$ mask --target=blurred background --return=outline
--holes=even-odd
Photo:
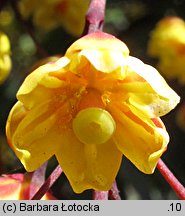
[[[43,24],[38,25],[38,20],[34,22],[34,17],[33,12],[28,11],[24,16],[25,8],[22,13],[23,19],[26,20],[26,29],[24,23],[19,20],[11,3],[7,0],[0,0],[0,31],[4,32],[8,37],[11,45],[10,54],[12,65],[10,73],[8,77],[0,86],[0,174],[20,172],[26,172],[10,148],[7,143],[5,135],[5,127],[7,117],[11,108],[16,101],[16,92],[26,76],[34,65],[45,56],[63,55],[68,46],[80,36],[80,34],[69,30],[70,28],[66,27],[64,23],[53,25],[48,29],[42,28]],[[151,35],[151,31],[155,28],[157,23],[166,16],[177,16],[185,20],[185,0],[165,0],[161,1],[153,0],[107,0],[107,6],[105,20],[104,31],[114,35],[126,43],[130,50],[130,54],[155,67],[158,68],[158,59],[151,57],[148,53],[148,45]],[[123,157],[123,161],[117,178],[117,182],[120,193],[122,199],[178,199],[176,195],[157,170],[151,175],[146,175],[137,170],[127,159]],[[181,109],[181,120],[185,122],[185,107],[183,111],[182,106],[185,101],[185,84],[179,82],[178,77],[172,78],[164,75],[167,82],[181,97],[181,102],[174,110],[162,118],[165,124],[170,137],[170,142],[167,150],[162,157],[163,160],[184,186],[185,184],[185,130],[182,125],[177,122],[177,115]],[[91,191],[87,191],[79,195],[75,194],[70,187],[68,182],[63,174],[52,188],[52,192],[55,197],[59,199],[91,199]],[[55,158],[51,158],[47,172],[47,176],[56,164]],[[36,47],[30,33],[34,35],[39,45]],[[185,75],[185,64],[184,66],[184,77]],[[17,1],[18,6],[21,1]],[[18,10],[22,11],[21,6]]]

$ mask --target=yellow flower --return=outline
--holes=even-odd
[[[25,79],[17,94],[18,101],[11,110],[7,123],[6,129],[8,141],[12,148],[27,170],[32,171],[36,169],[53,155],[55,155],[64,172],[69,180],[75,192],[79,193],[87,189],[106,190],[110,189],[119,169],[123,154],[140,170],[145,173],[153,173],[159,158],[166,149],[169,139],[168,135],[162,122],[159,117],[167,113],[174,108],[179,101],[177,94],[169,87],[165,81],[154,68],[129,55],[129,50],[125,44],[111,35],[101,32],[88,35],[78,40],[69,47],[64,57],[52,64],[47,64],[38,68]]]
[[[29,1],[31,0],[21,0],[19,5],[20,7],[21,13],[22,13],[24,17],[29,18],[27,17],[33,16],[33,21],[35,25],[42,29],[49,30],[61,25],[65,28],[67,32],[76,36],[80,35],[82,32],[84,27],[85,21],[85,15],[88,8],[89,2],[89,0],[51,0],[41,0],[39,1],[35,0]]]
[[[9,74],[11,69],[11,65],[10,52],[10,43],[8,37],[2,32],[0,32],[0,84],[1,84],[5,81]]]
[[[158,22],[157,26],[156,24],[156,28],[151,32],[151,35],[148,46],[148,53],[153,57],[157,57],[159,60],[159,68],[162,73],[168,78],[176,78],[183,84],[185,84],[185,22],[181,19],[177,17],[167,17]]]
[[[33,183],[30,187],[31,177],[31,173],[29,174],[23,174],[20,173],[16,174],[6,175],[0,176],[0,200],[25,200],[30,199],[29,196],[30,190],[37,190],[40,188],[36,185],[33,185]],[[43,197],[42,200],[50,200],[57,199],[51,195],[51,194],[47,192]]]

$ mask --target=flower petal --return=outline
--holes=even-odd
[[[24,81],[17,93],[17,98],[22,102],[23,102],[26,107],[30,109],[35,105],[33,104],[39,104],[40,101],[44,101],[51,97],[50,89],[55,89],[61,87],[65,85],[64,81],[54,76],[52,72],[56,72],[59,71],[63,74],[65,72],[61,69],[69,63],[69,59],[65,58],[67,57],[62,57],[57,61],[51,64],[46,64],[40,67],[34,71],[29,75],[27,77]]]
[[[28,110],[24,107],[22,103],[18,101],[12,108],[9,114],[6,125],[6,133],[8,141],[8,142],[11,146],[11,140],[14,133],[17,128],[17,127],[22,120],[25,116]]]
[[[166,114],[170,111],[179,103],[180,97],[171,89],[163,78],[158,72],[158,71],[151,66],[144,64],[143,62],[136,58],[132,57],[128,57],[128,73],[132,73],[134,72],[146,81],[136,79],[135,81],[134,79],[130,82],[125,82],[123,83],[122,88],[131,93],[128,102],[139,109],[143,111],[147,116],[152,118],[155,117],[162,116]]]
[[[105,73],[110,73],[114,71],[119,68],[123,74],[122,79],[124,76],[124,70],[120,68],[126,67],[126,59],[122,52],[111,50],[111,51],[107,49],[102,50],[90,49],[92,50],[85,49],[87,50],[82,50],[79,54],[79,59],[80,61],[80,57],[83,56],[87,59],[88,59],[91,64],[98,70]]]
[[[69,57],[70,59],[70,54],[72,54],[76,52],[79,52],[80,50],[93,49],[93,51],[96,46],[96,49],[104,49],[109,50],[120,51],[124,53],[126,57],[127,55],[128,57],[129,51],[127,47],[123,42],[112,35],[102,32],[96,32],[87,35],[79,39],[72,44],[68,49],[65,56]]]
[[[126,57],[128,56],[129,52],[129,51],[126,45],[121,41],[113,36],[110,35],[102,32],[96,32],[83,37],[71,45],[65,54],[71,61],[69,68],[71,71],[75,72],[75,65],[78,65],[82,60],[83,55],[96,69],[102,72],[109,73],[113,72],[114,71],[119,68],[121,75],[124,71],[123,67],[127,66],[126,65]]]
[[[120,151],[118,151],[113,141],[111,140],[105,144],[93,145],[86,145],[82,143],[77,139],[72,130],[67,130],[62,133],[62,138],[60,148],[56,153],[57,160],[58,160],[63,170],[70,182],[73,189],[76,193],[80,193],[86,189],[105,190],[109,190],[117,174],[118,170],[120,166],[122,155]]]
[[[0,176],[0,200],[28,200],[30,197],[29,191],[35,189],[36,191],[39,189],[39,185],[31,183],[30,185],[32,173],[24,173],[26,174],[19,173],[15,173],[17,174],[13,174]],[[42,200],[56,200],[56,198],[51,195],[51,194],[47,192],[42,198]]]
[[[18,178],[9,177],[8,175],[0,176],[0,200],[18,200],[20,199],[21,185],[23,181],[23,174],[14,174]]]
[[[149,119],[144,121],[130,111],[124,113],[118,108],[114,106],[110,106],[110,112],[114,117],[117,121],[117,125],[116,130],[114,137],[114,141],[116,142],[118,148],[137,168],[141,171],[148,174],[153,173],[157,163],[162,154],[166,149],[169,139],[168,134],[164,128],[158,127]],[[132,134],[134,130],[134,135]],[[160,121],[161,125],[163,125]]]
[[[8,37],[7,36],[7,35],[0,31],[0,43],[1,47],[0,45],[0,51],[1,55],[4,54],[10,54],[10,42]]]
[[[42,105],[38,107],[34,110],[30,112],[26,111],[26,110],[21,102],[17,102],[12,109],[9,116],[7,123],[6,130],[8,141],[17,156],[21,161],[25,167],[28,171],[32,171],[36,169],[50,157],[52,156],[52,152],[44,150],[47,145],[44,141],[40,143],[39,142],[42,136],[43,136],[43,132],[44,128],[48,128],[51,121],[47,121],[47,117],[45,113],[46,111]],[[44,122],[44,118],[40,118],[41,122],[37,121],[38,118],[45,114],[46,120]]]
[[[26,110],[21,102],[17,102],[10,113],[7,123],[7,128],[6,128],[8,140],[18,158],[20,159],[24,166],[27,171],[33,171],[39,167],[54,154],[57,149],[57,144],[61,139],[60,133],[61,135],[60,127],[64,127],[66,121],[70,120],[69,111],[71,107],[70,103],[66,103],[60,106],[53,109],[50,105],[50,101],[46,102],[41,104],[29,111],[28,109],[25,114],[25,110]],[[23,113],[21,117],[21,110],[23,110]]]

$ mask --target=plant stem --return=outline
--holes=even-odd
[[[158,169],[163,176],[169,184],[180,199],[185,200],[185,189],[184,187],[173,174],[161,159],[159,159],[157,166]]]
[[[93,195],[93,200],[108,200],[108,191],[97,191],[93,190],[93,194],[92,197]]]
[[[44,164],[35,171],[32,173],[31,174],[31,181],[30,185],[29,198],[30,199],[32,198],[35,193],[36,195],[37,190],[38,192],[38,188],[39,188],[44,184],[45,180],[45,174],[48,162],[45,162]]]
[[[119,194],[119,190],[118,190],[116,181],[115,180],[110,190],[109,191],[109,198],[112,200],[121,200],[121,198]]]
[[[32,200],[40,200],[44,195],[52,186],[60,176],[62,174],[62,170],[59,164],[55,169],[50,175],[44,183],[37,192],[32,198]]]
[[[102,31],[103,27],[105,12],[106,0],[91,0],[88,10],[86,14],[85,26],[84,30],[83,35],[89,34],[98,31]]]
[[[9,0],[9,1],[14,12],[17,19],[25,31],[29,34],[33,41],[37,49],[37,53],[43,58],[47,57],[48,56],[47,52],[43,49],[37,40],[35,36],[28,23],[23,19],[21,14],[17,6],[17,0]]]

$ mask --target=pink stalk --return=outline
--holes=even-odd
[[[112,186],[110,190],[109,191],[109,198],[112,200],[121,200],[121,198],[119,194],[119,190],[118,190],[116,181],[114,181]]]
[[[84,30],[83,35],[89,34],[98,31],[102,31],[104,21],[105,11],[106,0],[91,0],[88,11],[87,12],[86,17],[86,21]]]
[[[30,200],[33,196],[38,191],[38,187],[39,189],[43,184],[45,181],[45,174],[48,162],[45,162],[44,164],[35,171],[32,173],[31,174],[31,180],[29,194],[29,198]]]
[[[108,191],[95,191],[94,189],[93,194],[93,200],[108,200]]]
[[[165,164],[160,158],[157,165],[157,167],[158,169],[165,179],[169,184],[177,195],[181,200],[185,200],[185,189],[184,187],[173,174],[168,168]]]
[[[52,186],[60,176],[62,174],[62,170],[59,164],[55,169],[50,175],[41,187],[37,192],[32,198],[32,200],[40,200],[44,195]]]

